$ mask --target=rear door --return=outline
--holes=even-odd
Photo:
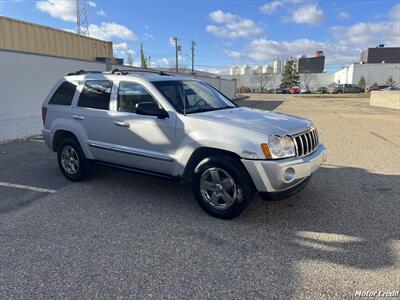
[[[91,158],[98,160],[113,162],[113,158],[108,142],[114,134],[115,125],[110,114],[110,105],[113,88],[113,83],[111,80],[104,79],[100,80],[90,80],[84,81],[80,88],[80,94],[75,107],[72,107],[71,112],[71,118],[83,138],[85,143],[93,157]]]
[[[50,125],[52,124],[53,120],[66,118],[69,119],[70,117],[71,106],[75,95],[76,94],[77,82],[67,81],[63,81],[55,90],[48,102],[46,106],[47,110],[45,126],[45,130],[50,130]]]

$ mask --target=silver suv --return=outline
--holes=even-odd
[[[44,102],[42,112],[44,128],[42,132],[47,145],[58,154],[58,164],[63,174],[70,180],[79,181],[87,175],[93,163],[98,163],[184,182],[190,182],[199,205],[208,213],[216,217],[228,219],[239,215],[253,200],[256,190],[263,199],[278,199],[287,197],[301,190],[308,183],[312,173],[326,160],[326,149],[320,142],[316,128],[311,121],[288,115],[237,106],[229,99],[206,83],[188,77],[168,76],[164,73],[151,74],[140,71],[133,73],[115,70],[108,73],[93,73],[80,71],[60,79]]]

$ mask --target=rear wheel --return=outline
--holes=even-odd
[[[64,176],[70,180],[75,181],[80,181],[87,173],[89,168],[89,164],[77,140],[73,138],[66,138],[60,142],[57,153],[57,157],[59,166]]]
[[[199,205],[209,214],[215,217],[225,219],[230,219],[239,215],[247,208],[254,198],[254,189],[253,184],[246,170],[239,160],[222,155],[217,155],[205,159],[200,162],[195,169],[192,184],[193,192]]]

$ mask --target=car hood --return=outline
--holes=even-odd
[[[218,123],[229,124],[241,128],[245,128],[266,134],[289,135],[301,132],[306,130],[312,126],[312,122],[306,119],[285,114],[243,107],[239,107],[237,108],[220,110],[191,114],[193,118],[216,122]]]

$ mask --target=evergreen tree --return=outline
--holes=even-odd
[[[361,76],[361,77],[358,82],[357,85],[359,88],[364,89],[365,89],[366,86],[366,82],[364,76]]]
[[[289,88],[294,86],[298,86],[300,84],[300,80],[299,75],[297,71],[297,60],[294,58],[290,58],[286,60],[285,64],[284,71],[281,78],[281,84],[280,86],[284,88]]]
[[[392,75],[390,75],[387,81],[386,80],[386,84],[391,88],[394,88],[396,86],[396,82],[394,80]]]
[[[144,55],[143,46],[141,43],[141,67],[144,68],[148,68],[148,65],[146,56]]]

